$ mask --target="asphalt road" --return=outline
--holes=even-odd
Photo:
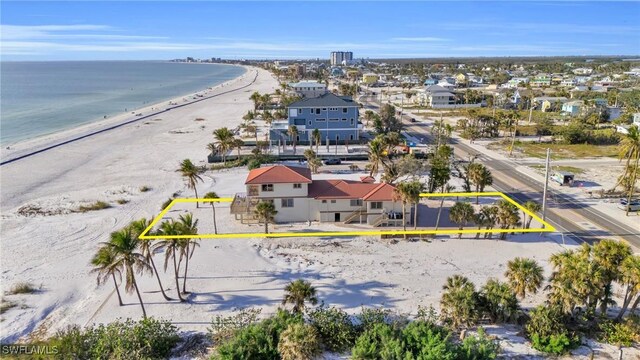
[[[623,239],[640,250],[640,218],[638,222],[638,226],[634,229],[598,211],[570,196],[548,188],[547,209],[546,220],[567,238],[571,238],[579,243],[586,242],[591,244],[595,241],[605,238],[616,238]],[[450,145],[454,148],[454,155],[461,160],[469,160],[473,155],[492,171],[494,181],[492,187],[521,203],[532,200],[542,203],[543,184],[516,170],[516,164],[510,161],[499,160],[488,157],[457,139],[451,139]],[[431,143],[430,127],[421,122],[411,123],[409,116],[403,115],[404,130],[407,134],[418,139],[425,139],[425,143]],[[378,107],[378,102],[366,101],[366,107],[375,111]],[[624,216],[622,210],[620,215]]]

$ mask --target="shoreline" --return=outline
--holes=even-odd
[[[176,96],[141,107],[103,119],[94,119],[84,123],[31,138],[5,144],[0,148],[0,166],[11,163],[36,154],[76,141],[159,115],[175,109],[189,105],[247,87],[255,82],[255,78],[249,83],[241,87],[222,92],[216,92],[227,86],[232,86],[245,78],[251,71],[251,67],[243,65],[220,64],[230,66],[237,66],[243,68],[244,72],[238,76],[213,86],[198,91]],[[204,94],[204,96],[193,99],[197,94]],[[135,116],[140,113],[144,114],[141,116]]]

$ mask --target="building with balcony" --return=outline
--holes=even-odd
[[[339,179],[313,180],[309,169],[295,166],[275,165],[251,170],[245,180],[246,192],[235,195],[230,210],[235,219],[245,223],[257,222],[254,214],[257,204],[268,201],[273,203],[277,212],[275,219],[275,223],[306,222],[310,221],[321,222],[363,224],[375,227],[382,226],[402,226],[402,221],[409,221],[409,217],[402,213],[402,205],[400,201],[395,200],[395,186],[385,183],[376,183],[374,178],[366,176],[359,181]]]
[[[323,144],[333,144],[356,143],[360,141],[360,133],[362,125],[359,121],[359,105],[348,96],[339,96],[328,92],[317,97],[303,99],[290,104],[287,110],[288,118],[286,124],[272,123],[270,134],[272,143],[280,141],[285,142],[290,142],[294,140],[287,131],[292,124],[296,126],[298,134],[295,140],[298,144],[313,143],[313,131],[317,128],[320,132]]]

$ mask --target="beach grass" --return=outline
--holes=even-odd
[[[551,170],[558,171],[569,172],[577,175],[580,174],[584,173],[585,169],[571,166],[551,166]],[[542,170],[546,169],[544,165],[532,165],[531,167],[537,169]]]
[[[116,200],[117,203],[121,205],[123,205],[129,203],[129,200],[125,199],[120,199]]]
[[[88,205],[82,205],[78,207],[77,212],[84,212],[100,210],[110,208],[111,206],[110,204],[103,201],[97,201],[93,203]]]
[[[35,287],[36,286],[31,283],[27,282],[20,282],[13,285],[8,292],[9,295],[22,294],[29,294],[37,292],[39,289]]]
[[[2,299],[0,303],[0,314],[4,314],[4,313],[12,308],[16,307],[18,304],[14,302],[3,299]]]
[[[144,185],[139,188],[140,193],[141,192],[147,192],[151,190],[151,187],[147,186],[148,185]]]

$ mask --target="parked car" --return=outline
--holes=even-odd
[[[629,210],[632,211],[640,211],[640,200],[638,199],[632,199],[630,203]],[[627,207],[628,201],[627,199],[621,198],[618,207],[621,209],[626,211]]]
[[[333,158],[329,159],[325,159],[324,161],[324,165],[339,165],[341,164],[341,160],[338,158]]]

